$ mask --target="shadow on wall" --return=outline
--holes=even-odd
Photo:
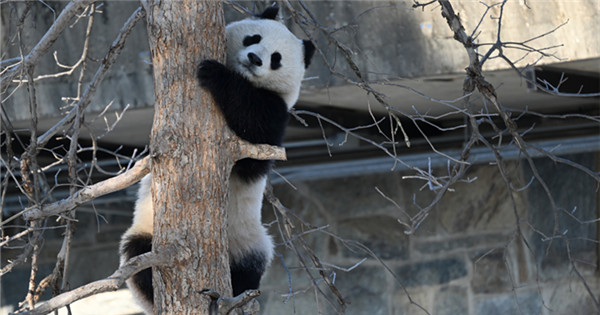
[[[332,35],[332,39],[325,36],[322,31],[308,28],[317,44],[327,59],[327,63],[338,73],[351,79],[360,81],[347,61],[348,56],[363,75],[363,79],[368,81],[390,79],[402,77],[414,77],[430,71],[430,68],[441,68],[431,63],[426,53],[429,49],[426,38],[434,35],[433,24],[420,22],[415,19],[415,13],[410,2],[399,2],[395,3],[360,1],[332,1],[328,2],[308,2],[306,6],[325,30]],[[315,64],[308,69],[306,76],[309,80],[305,81],[305,86],[334,86],[346,84],[346,80],[330,73],[326,64],[319,58],[315,58]],[[289,25],[293,32],[302,36],[303,30],[298,25]]]

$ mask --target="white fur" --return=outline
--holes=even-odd
[[[153,210],[151,194],[151,175],[146,175],[140,182],[140,187],[138,191],[138,197],[135,204],[133,222],[129,229],[125,232],[125,236],[134,234],[147,233],[153,233]],[[121,264],[124,263],[122,256],[121,258]]]
[[[228,217],[227,221],[228,225],[227,229],[229,245],[230,260],[237,260],[242,258],[250,252],[262,253],[267,261],[265,267],[269,265],[273,256],[273,242],[266,229],[262,226],[261,217],[262,200],[267,178],[263,177],[252,183],[246,183],[236,176],[231,174],[227,211]],[[132,234],[153,233],[153,219],[154,215],[151,194],[151,175],[147,175],[141,180],[134,212],[133,225],[125,232],[124,237]],[[133,279],[129,278],[126,283],[131,292],[134,299],[146,314],[153,314],[153,305],[146,300],[143,294],[133,283]],[[125,262],[125,258],[121,256],[119,261],[122,266]]]
[[[133,222],[129,229],[125,233],[121,242],[121,247],[123,247],[123,242],[128,235],[143,234],[148,233],[152,234],[153,230],[153,210],[151,194],[151,175],[146,175],[140,182],[140,187],[138,191],[138,198],[135,205]],[[143,309],[145,314],[153,314],[153,304],[146,300],[144,295],[133,283],[133,278],[128,278],[126,283],[134,299],[141,308]],[[125,258],[122,254],[120,257],[120,265],[122,265],[126,262]]]
[[[233,70],[241,74],[257,86],[277,92],[285,101],[289,109],[295,104],[298,98],[301,83],[305,72],[303,43],[281,23],[274,20],[258,19],[246,19],[229,24],[226,28],[227,46],[227,65]],[[282,57],[280,69],[272,70],[270,67],[271,53],[279,52]],[[246,36],[251,36],[257,34],[262,36],[261,42],[244,48],[243,41]],[[263,65],[259,67],[249,62],[248,55],[251,51],[263,60]]]
[[[237,260],[250,250],[263,253],[267,261],[267,266],[273,256],[273,243],[271,238],[267,233],[266,228],[262,226],[261,213],[263,194],[266,184],[266,176],[259,179],[252,183],[246,183],[236,176],[232,174],[229,184],[230,185],[227,211],[228,215],[228,231],[230,259]]]
[[[273,257],[273,242],[261,222],[261,213],[263,194],[266,184],[266,176],[252,183],[247,183],[232,174],[230,182],[227,211],[227,217],[230,258],[235,260],[241,258],[250,251],[262,252],[269,263]],[[126,231],[125,236],[134,234],[147,233],[153,233],[153,219],[154,215],[151,194],[151,175],[146,175],[141,181],[135,208],[132,226]],[[126,261],[121,256],[121,265]]]
[[[146,314],[154,314],[154,311],[153,304],[145,298],[145,296],[133,283],[133,282],[132,278],[130,278],[126,280],[127,287],[128,287],[134,299],[139,306],[143,309],[145,315]]]

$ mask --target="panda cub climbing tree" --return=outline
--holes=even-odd
[[[281,146],[289,116],[288,111],[297,101],[305,70],[309,65],[316,47],[309,41],[298,40],[282,23],[275,20],[279,9],[272,6],[256,17],[231,23],[226,27],[227,57],[225,65],[213,60],[203,60],[199,66],[197,74],[200,86],[209,92],[223,113],[229,127],[240,137],[252,143]],[[246,158],[236,162],[230,176],[227,229],[228,235],[231,278],[234,297],[249,289],[257,289],[262,275],[273,258],[273,242],[261,222],[261,206],[268,173],[272,166],[272,162]],[[153,212],[150,188],[151,179],[149,175],[142,179],[135,207],[133,224],[123,235],[120,248],[120,260],[122,264],[132,257],[151,251],[153,227]],[[153,313],[152,269],[148,268],[129,278],[126,283],[146,313]]]

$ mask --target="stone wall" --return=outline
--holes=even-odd
[[[305,4],[325,28],[336,29],[335,37],[354,54],[353,59],[367,80],[381,80],[435,76],[462,73],[468,60],[463,47],[453,39],[445,20],[441,18],[439,8],[414,9],[411,1],[378,1],[310,1]],[[535,41],[535,48],[553,47],[552,53],[566,60],[580,60],[600,57],[600,40],[597,22],[600,9],[593,1],[553,1],[507,2],[503,9],[504,21],[502,35],[505,40],[516,41],[529,39],[548,32],[568,20],[568,24],[560,28],[550,36],[542,36]],[[95,94],[88,109],[92,113],[100,112],[111,102],[111,110],[122,110],[128,103],[133,110],[153,106],[153,87],[145,23],[141,22],[132,31],[122,52]],[[140,4],[135,1],[103,1],[91,32],[89,70],[83,82],[89,82],[101,60],[127,18]],[[59,71],[52,54],[56,50],[61,64],[74,64],[80,57],[87,22],[79,21],[63,33],[36,67],[36,74],[51,74]],[[38,115],[41,120],[62,117],[63,96],[76,96],[76,86],[71,79],[63,78],[41,80],[35,88],[39,102]],[[61,1],[47,1],[49,5],[43,2],[34,2],[25,23],[34,27],[27,28],[23,36],[25,52],[29,51],[45,33],[66,3]],[[487,8],[484,4],[468,1],[452,3],[469,31],[481,23],[477,39],[482,42],[494,42],[496,38],[496,19],[480,19]],[[0,20],[0,41],[4,58],[16,58],[20,55],[19,46],[14,39],[16,17],[20,16],[26,5],[4,4]],[[320,57],[315,59],[306,76],[313,79],[305,81],[304,86],[319,89],[348,84],[345,80],[331,74]],[[353,70],[339,61],[345,59],[337,48],[317,30],[310,29],[316,42],[330,64],[336,64],[336,71],[353,78]],[[17,106],[28,102],[27,93],[22,89],[7,101],[6,112],[13,122],[28,120],[30,116],[26,106]],[[538,59],[536,54],[523,55],[521,50],[504,49],[503,53],[513,60],[523,58],[522,65],[534,63],[538,65],[556,62],[553,58]],[[280,5],[285,22],[301,37],[306,37],[298,26],[293,24],[285,5]],[[510,68],[504,61],[497,59],[487,61],[486,71]],[[243,17],[228,6],[224,6],[228,21],[237,20]],[[490,12],[492,17],[500,15],[500,6],[493,6]],[[243,3],[250,8],[258,10],[254,3]],[[264,1],[259,6],[271,5],[272,1]]]
[[[139,23],[132,31],[126,42],[125,48],[107,74],[103,84],[98,87],[88,109],[95,113],[101,112],[109,103],[113,103],[111,110],[122,110],[128,103],[132,108],[149,107],[154,103],[152,73],[149,61],[148,39],[144,23]],[[101,13],[97,13],[92,27],[86,76],[83,82],[90,82],[100,63],[125,22],[140,4],[134,1],[104,1],[98,9]],[[61,64],[72,65],[81,57],[87,24],[87,19],[82,19],[77,23],[73,23],[57,40],[35,68],[35,75],[52,74],[64,70],[57,66],[53,56],[54,51]],[[61,99],[66,96],[73,97],[77,95],[77,78],[67,76],[42,80],[36,85],[36,95],[39,101],[37,114],[41,120],[60,117],[64,114],[65,103]],[[49,6],[44,3],[33,3],[31,9],[34,14],[29,14],[25,23],[32,26],[27,28],[23,39],[26,53],[41,39],[55,19],[54,13],[48,8],[52,7],[58,15],[68,3],[61,1],[51,1]],[[26,6],[3,4],[0,37],[4,57],[20,57],[18,42],[10,42],[16,32],[11,27],[15,17],[20,15]],[[20,104],[26,104],[28,95],[25,89],[19,89],[5,104],[7,114],[13,122],[29,119],[30,115]],[[80,76],[78,71],[76,77]]]
[[[403,173],[374,174],[369,176],[306,182],[293,182],[297,190],[286,184],[278,185],[274,191],[282,202],[316,227],[329,225],[328,229],[344,239],[356,240],[370,248],[381,260],[372,259],[365,251],[347,249],[340,240],[319,232],[314,232],[305,237],[321,261],[344,268],[351,267],[364,258],[369,258],[350,272],[335,270],[336,285],[347,302],[347,314],[425,314],[421,306],[431,314],[531,314],[591,314],[595,312],[593,302],[569,261],[567,243],[576,266],[596,296],[600,293],[600,281],[596,270],[597,256],[597,224],[577,222],[597,218],[598,202],[593,180],[581,172],[546,160],[536,160],[539,172],[546,182],[558,206],[571,211],[576,207],[572,217],[565,213],[558,214],[558,228],[566,238],[556,238],[551,242],[542,239],[541,232],[549,236],[554,228],[554,216],[542,187],[535,183],[511,198],[495,166],[473,166],[469,178],[476,178],[475,182],[460,184],[439,203],[414,235],[405,235],[403,228],[397,221],[403,211],[414,213],[413,193],[418,203],[423,204],[434,195],[426,189],[420,190],[424,182],[402,178]],[[262,304],[265,314],[316,314],[319,309],[325,314],[332,313],[327,301],[312,289],[305,273],[299,269],[298,261],[290,249],[278,245],[277,250],[285,259],[285,267],[277,257],[267,275],[262,288]],[[532,175],[526,164],[512,162],[507,164],[513,180],[526,186]],[[594,154],[566,157],[589,167],[594,167]],[[375,187],[394,200],[399,208],[376,192]],[[290,277],[295,296],[288,299]],[[523,237],[517,234],[517,221]],[[319,279],[317,271],[312,269],[312,275]],[[267,216],[273,211],[267,206]],[[321,284],[322,291],[327,292],[327,288]]]
[[[416,209],[413,200],[422,205],[433,196],[418,180],[401,178],[409,173],[393,172],[357,177],[298,182],[294,181],[295,189],[287,184],[277,184],[273,190],[283,203],[310,224],[331,231],[337,238],[322,232],[309,232],[302,237],[323,263],[335,265],[335,284],[347,303],[346,314],[425,314],[421,307],[431,314],[518,314],[519,310],[524,314],[591,314],[595,312],[593,302],[568,259],[567,246],[578,270],[596,297],[600,292],[600,279],[596,270],[597,256],[597,223],[578,222],[598,218],[598,194],[592,180],[582,172],[545,160],[535,160],[539,172],[544,178],[558,205],[569,211],[558,214],[558,229],[566,238],[555,238],[551,243],[537,232],[550,235],[554,227],[554,217],[542,188],[537,183],[511,198],[495,166],[472,166],[469,175],[473,182],[456,185],[433,210],[414,235],[405,235],[403,226],[397,222],[403,211],[413,214]],[[69,280],[71,288],[108,276],[116,269],[118,262],[117,251],[119,238],[129,224],[132,203],[116,203],[83,208],[78,211],[79,222],[72,251]],[[277,254],[263,281],[260,300],[263,314],[332,314],[332,308],[325,299],[316,293],[293,251],[282,244],[272,207],[266,204],[264,222],[268,223],[277,243]],[[24,266],[2,277],[1,304],[5,306],[19,302],[26,289],[28,267]],[[51,231],[46,236],[38,281],[50,272],[60,245],[60,235]],[[526,164],[511,162],[507,164],[512,179],[526,186],[532,176]],[[593,169],[599,154],[581,154],[566,157]],[[369,248],[381,261],[373,258],[365,251],[350,245],[357,241]],[[88,301],[80,303],[95,311],[105,309],[106,305],[95,305]],[[515,212],[520,216],[519,226],[527,243],[517,235]],[[131,306],[125,310],[111,309],[110,314],[130,314]],[[385,199],[376,191],[375,187],[394,200],[398,206]],[[115,299],[127,299],[128,295],[121,292],[115,295]],[[318,270],[311,270],[314,277],[319,280]],[[318,286],[326,293],[327,289],[321,281]],[[10,258],[10,253],[3,251],[3,259]],[[349,272],[345,270],[364,260]],[[124,194],[110,197],[117,201]],[[119,303],[130,306],[132,300]],[[295,295],[290,297],[290,283]],[[130,189],[125,195],[134,193],[135,189]],[[309,257],[303,257],[310,266]]]

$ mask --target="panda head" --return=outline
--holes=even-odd
[[[270,90],[281,96],[290,109],[298,99],[301,83],[304,73],[310,62],[316,47],[309,41],[300,40],[281,23],[275,20],[278,11],[277,7],[271,7],[255,18],[251,18],[231,23],[226,27],[227,49],[227,67],[240,74],[258,87]]]

